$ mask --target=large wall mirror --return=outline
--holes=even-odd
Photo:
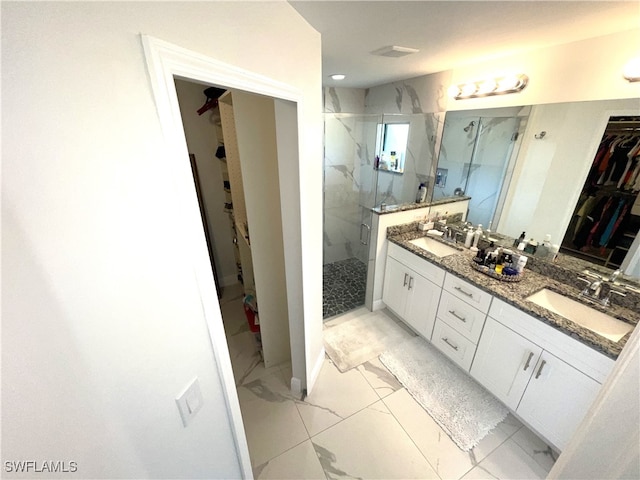
[[[627,187],[626,192],[617,186],[627,176],[627,186],[640,158],[625,156],[640,139],[640,123],[619,124],[613,132],[613,122],[617,119],[634,118],[640,116],[640,106],[636,98],[587,102],[560,103],[518,108],[446,112],[433,190],[433,200],[458,195],[471,196],[467,219],[475,224],[492,225],[492,230],[516,238],[524,231],[528,237],[541,241],[549,234],[554,244],[562,244],[568,230],[575,227],[576,215],[588,195],[585,186],[603,141],[616,135],[625,143],[624,159],[619,151],[615,187],[610,177],[604,180],[610,184],[603,190],[613,198],[608,205],[610,216],[603,220],[602,229],[619,227],[624,213],[629,229],[625,254],[612,261],[615,244],[610,243],[611,233],[590,244],[590,250],[581,246],[564,252],[612,269],[621,265],[630,276],[640,278],[640,272],[636,222],[630,216],[638,214],[637,191]],[[443,185],[438,186],[438,172],[447,179]],[[606,204],[599,194],[597,201]]]

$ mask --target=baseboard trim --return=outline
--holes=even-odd
[[[307,395],[311,394],[316,381],[319,375],[325,359],[325,350],[324,346],[323,346],[315,362],[310,376],[307,381]]]
[[[300,379],[296,377],[292,377],[290,383],[290,388],[292,395],[293,395],[297,398],[301,398],[302,392],[302,383]]]
[[[382,309],[386,308],[386,306],[384,302],[380,299],[381,300],[376,300],[373,302],[373,306],[372,311],[382,310]]]

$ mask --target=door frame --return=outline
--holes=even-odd
[[[186,250],[189,254],[218,371],[221,378],[228,413],[241,468],[244,478],[253,478],[251,464],[243,422],[217,295],[202,228],[199,208],[193,186],[193,177],[188,163],[182,160],[188,158],[188,151],[174,82],[174,78],[237,89],[296,103],[299,119],[303,98],[302,93],[294,87],[222,62],[142,33],[140,37],[143,48],[149,77],[167,152],[167,158],[181,160],[168,162],[165,166],[171,170],[174,180],[177,206],[184,218],[187,229],[185,239],[188,244]],[[293,387],[306,388],[306,360],[304,356],[305,348],[299,348],[305,341],[301,299],[288,298],[289,322],[292,349]],[[289,218],[286,225],[283,215],[283,228],[287,230],[300,229],[299,218]],[[298,262],[285,260],[288,288],[292,277],[301,277],[289,269]],[[285,236],[285,252],[301,252],[300,246],[295,244]],[[291,199],[289,191],[280,193]],[[301,136],[299,123],[296,135]],[[300,159],[298,150],[295,160]]]

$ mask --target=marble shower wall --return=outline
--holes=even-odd
[[[484,116],[482,111],[472,114],[468,112],[449,112],[446,117],[439,156],[438,176],[434,190],[434,200],[454,196],[457,188],[463,190],[466,196],[470,196],[468,220],[475,224],[481,224],[486,227],[493,219],[496,208],[500,200],[504,182],[513,166],[514,148],[517,144],[513,137],[514,133],[520,131],[526,122],[527,108],[504,108],[498,113],[494,111],[492,116]],[[472,162],[473,148],[480,125],[482,125],[477,144],[475,155]]]
[[[414,202],[419,184],[425,181],[429,189],[427,199],[431,198],[435,174],[435,160],[446,107],[446,93],[452,72],[439,73],[365,89],[358,89],[329,87],[324,89],[325,133],[324,180],[324,235],[323,252],[325,264],[354,257],[367,262],[367,249],[360,244],[360,223],[372,224],[370,208],[384,202],[389,205]],[[410,125],[410,131],[404,173],[400,174],[373,170],[376,140],[376,124],[382,122],[382,114],[389,115],[403,114]]]
[[[368,246],[360,244],[361,223],[371,224],[370,220],[375,191],[373,163],[376,129],[380,117],[376,115],[327,114],[325,116],[324,192],[324,227],[323,260],[325,264],[356,257],[365,264],[368,258]]]
[[[415,202],[417,191],[420,183],[433,185],[435,158],[435,142],[437,135],[438,118],[437,114],[428,114],[396,115],[383,115],[383,121],[387,121],[392,116],[394,122],[399,121],[397,117],[410,124],[409,134],[405,162],[405,168],[402,174],[390,172],[382,170],[378,171],[377,186],[377,193],[375,201],[376,207],[383,203],[388,205]]]
[[[441,131],[447,104],[447,90],[450,84],[451,72],[447,71],[391,83],[366,89],[365,104],[365,113],[381,113],[386,116],[398,114],[406,115],[411,125],[405,167],[405,172],[401,175],[383,171],[379,171],[376,206],[383,202],[389,205],[414,202],[419,184],[423,182],[428,186],[427,200],[431,198],[435,176],[435,166],[439,144],[439,132]]]

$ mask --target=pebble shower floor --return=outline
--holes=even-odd
[[[366,268],[366,264],[355,258],[347,259],[323,265],[323,320],[335,316],[364,305],[365,297],[366,279],[367,273]]]

